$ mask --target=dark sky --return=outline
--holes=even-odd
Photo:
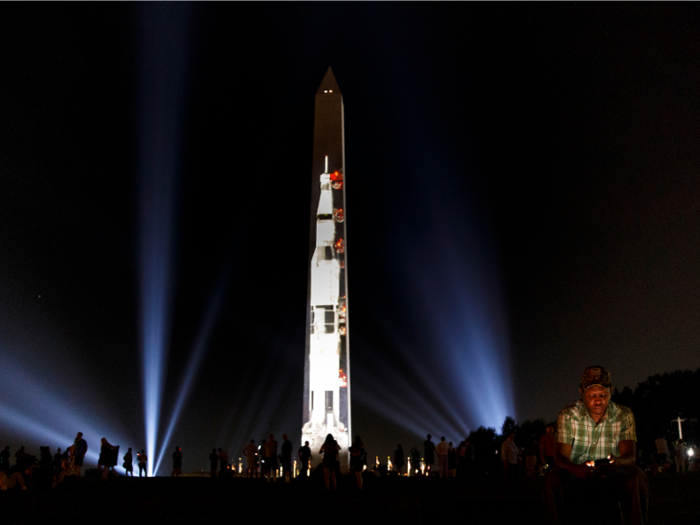
[[[235,456],[249,439],[288,432],[297,446],[301,414],[314,93],[330,64],[344,96],[353,433],[362,435],[371,455],[387,456],[399,441],[408,449],[429,432],[458,441],[478,425],[501,426],[483,415],[492,404],[520,421],[541,417],[549,421],[576,395],[581,370],[592,363],[607,365],[617,386],[634,386],[653,374],[700,366],[700,147],[700,22],[695,4],[401,4],[78,4],[5,4],[0,7],[0,371],[0,444],[68,446],[27,430],[49,410],[59,422],[48,426],[71,440],[78,420],[94,425],[93,450],[101,434],[125,447],[143,448],[144,432],[140,356],[142,324],[141,260],[162,247],[141,234],[155,225],[172,228],[170,251],[154,266],[171,288],[160,314],[170,315],[162,432],[215,296],[222,295],[171,444],[184,447],[186,470],[205,468],[209,449],[223,445]],[[156,180],[172,213],[144,210],[144,179]]]

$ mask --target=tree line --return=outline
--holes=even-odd
[[[700,434],[700,368],[694,371],[688,370],[679,370],[669,373],[657,374],[638,384],[634,390],[626,386],[620,391],[615,387],[611,400],[614,402],[631,408],[635,416],[637,431],[637,454],[640,459],[645,460],[657,452],[653,441],[660,435],[664,436],[670,444],[679,437],[677,418],[686,419],[682,424],[683,437],[686,442],[695,442]],[[496,429],[481,427],[470,432],[469,437],[475,451],[475,469],[485,475],[500,473],[501,461],[499,454],[502,442],[511,432],[515,432],[515,441],[522,448],[530,438],[538,440],[549,424],[556,428],[556,421],[547,421],[543,418],[517,423],[514,418],[508,416],[501,427],[501,433],[497,434]]]

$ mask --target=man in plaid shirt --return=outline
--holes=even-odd
[[[545,479],[545,507],[549,524],[560,524],[564,501],[572,500],[574,509],[592,506],[594,498],[581,498],[582,492],[593,492],[599,498],[611,493],[615,493],[622,502],[625,522],[633,525],[646,523],[648,504],[648,489],[644,473],[635,465],[636,453],[636,434],[634,417],[630,409],[610,401],[612,386],[609,373],[603,366],[592,366],[584,370],[579,391],[582,399],[562,409],[558,417],[555,450],[555,467],[549,470]]]

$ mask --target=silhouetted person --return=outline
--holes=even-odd
[[[267,481],[273,481],[277,476],[277,443],[274,439],[273,434],[269,434],[268,439],[264,446],[264,456],[266,465]]]
[[[416,446],[413,446],[410,452],[411,454],[411,468],[413,472],[410,473],[410,475],[414,475],[420,472],[420,453]]]
[[[667,441],[660,433],[655,441],[655,446],[657,450],[657,454],[656,458],[658,463],[662,466],[668,461],[669,455],[669,451]]]
[[[27,469],[25,472],[31,481],[30,485],[34,488],[43,490],[47,490],[51,489],[54,480],[53,463],[53,459],[48,446],[41,446],[39,449],[39,456],[35,461],[32,457],[27,463]]]
[[[683,440],[680,438],[673,442],[674,452],[676,467],[676,474],[683,474],[686,470],[687,446]]]
[[[310,462],[312,458],[312,454],[309,445],[309,441],[305,441],[304,446],[300,447],[298,454],[300,461],[300,477],[304,478],[308,477],[308,471],[310,468]]]
[[[139,477],[142,477],[142,472],[144,477],[147,477],[147,464],[148,458],[144,449],[139,453],[137,453],[137,458],[139,469]]]
[[[283,433],[283,442],[281,448],[282,465],[284,474],[284,483],[289,483],[291,480],[292,464],[292,460],[293,446],[287,435]]]
[[[59,475],[62,469],[61,464],[62,464],[63,456],[62,458],[61,448],[58,448],[56,453],[53,457],[53,465],[54,475]]]
[[[267,478],[268,474],[269,465],[265,457],[265,448],[267,441],[266,439],[262,439],[261,443],[258,448],[258,456],[260,463],[260,478]]]
[[[456,450],[457,462],[457,476],[461,477],[465,476],[466,468],[466,445],[465,441],[461,441],[458,446]]]
[[[401,475],[403,467],[405,463],[404,454],[401,444],[398,444],[396,449],[394,453],[394,458],[393,465],[395,469],[399,476]]]
[[[171,473],[171,477],[177,477],[181,474],[182,460],[182,453],[180,447],[176,447],[174,452],[172,456],[173,464],[173,469]]]
[[[466,465],[466,475],[470,475],[474,470],[475,458],[475,449],[473,445],[468,438],[465,441],[466,449],[465,453]]]
[[[449,441],[448,456],[448,472],[450,477],[456,476],[457,462],[457,450],[453,447],[453,443]]]
[[[17,486],[21,487],[21,490],[27,490],[23,474],[20,472],[16,472],[9,476],[8,476],[6,471],[0,471],[0,491],[12,490]]]
[[[362,440],[359,435],[356,435],[353,443],[349,450],[350,456],[350,467],[355,476],[358,488],[359,489],[363,489],[363,480],[362,475],[364,467],[365,455],[365,451]]]
[[[78,432],[75,439],[73,446],[73,467],[75,475],[79,477],[81,476],[82,467],[84,462],[84,458],[88,449],[87,442],[83,438],[83,432]]]
[[[550,425],[546,427],[546,433],[540,437],[539,449],[540,451],[540,459],[543,466],[550,468],[554,466],[554,454],[555,446],[554,427]]]
[[[320,448],[319,453],[323,453],[323,460],[324,480],[326,489],[329,489],[329,481],[332,481],[332,485],[334,490],[336,489],[336,470],[337,458],[340,448],[333,436],[329,432],[324,443]]]
[[[22,472],[26,469],[26,453],[23,445],[15,452],[15,470]]]
[[[220,477],[225,477],[227,473],[228,465],[228,459],[229,459],[227,451],[226,451],[219,447],[218,451],[219,467],[220,467],[219,474]]]
[[[437,456],[438,460],[439,470],[439,474],[441,478],[446,478],[448,471],[448,460],[449,446],[445,440],[445,436],[441,436],[441,441],[435,448],[435,452]],[[427,457],[426,460],[427,463]]]
[[[69,450],[66,451],[63,455],[61,463],[61,468],[60,472],[56,476],[56,485],[60,484],[66,477],[75,476],[75,473],[71,456],[70,458]]]
[[[504,474],[506,478],[506,483],[509,488],[513,486],[518,476],[518,472],[519,450],[514,441],[516,434],[511,432],[505,441],[503,441],[501,449],[501,455],[503,463]]]
[[[257,471],[257,464],[256,459],[257,449],[255,445],[255,440],[251,439],[248,445],[247,444],[243,451],[243,454],[246,458],[246,476],[249,478],[256,477]]]
[[[432,435],[428,434],[427,439],[424,443],[424,459],[426,467],[426,475],[429,475],[432,470],[435,460],[435,446],[431,439]]]
[[[125,468],[126,474],[127,478],[130,474],[133,479],[133,457],[132,448],[128,448],[128,450],[123,457],[123,467]]]
[[[526,438],[526,440],[523,449],[523,454],[525,458],[525,471],[526,477],[534,477],[537,469],[537,462],[538,444],[533,435]]]
[[[114,468],[117,462],[119,447],[111,445],[104,436],[101,440],[101,444],[100,453],[98,461],[98,466],[102,471],[102,475],[103,479],[107,479],[110,471],[116,476],[116,472]]]
[[[46,446],[42,446],[40,449],[39,465],[42,467],[48,468],[52,467],[52,463],[53,459],[50,452],[50,447]]]
[[[699,466],[698,459],[700,455],[700,451],[696,445],[692,444],[689,448],[688,469],[691,472],[697,471]]]

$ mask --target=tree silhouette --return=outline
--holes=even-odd
[[[508,437],[512,433],[518,433],[519,427],[513,417],[507,416],[502,426],[501,434],[504,439]]]
[[[700,406],[697,401],[700,397],[700,369],[695,371],[687,370],[678,370],[671,373],[657,374],[640,383],[633,393],[627,386],[620,393],[616,390],[611,399],[615,402],[630,407],[634,413],[637,427],[637,451],[643,458],[655,452],[654,440],[660,434],[667,438],[669,443],[678,438],[678,426],[671,421],[679,417],[687,420],[683,424],[684,440],[693,440],[699,435],[698,420],[700,413]]]
[[[482,474],[497,472],[500,465],[498,458],[496,454],[497,450],[496,441],[496,433],[495,429],[481,426],[476,430],[470,432],[468,438],[474,448],[475,458],[474,462],[475,472]]]

